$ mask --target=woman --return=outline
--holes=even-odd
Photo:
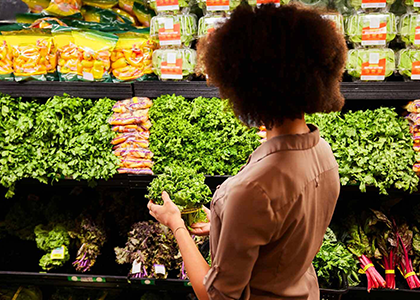
[[[267,141],[254,151],[248,162],[237,175],[224,182],[215,192],[211,205],[210,229],[203,224],[196,224],[192,233],[206,234],[210,231],[212,267],[209,267],[197,249],[181,218],[180,212],[170,199],[167,193],[163,193],[164,206],[148,203],[151,215],[172,230],[178,242],[192,286],[199,299],[320,299],[316,274],[311,263],[322,243],[324,233],[332,217],[340,189],[337,163],[329,146],[319,135],[317,127],[305,123],[304,113],[340,111],[344,103],[339,87],[346,57],[346,46],[343,36],[335,30],[334,24],[320,16],[317,12],[294,5],[276,8],[270,4],[254,10],[247,6],[242,6],[235,10],[228,21],[213,33],[205,48],[204,61],[209,80],[219,88],[221,97],[229,99],[235,114],[249,125],[265,125],[267,129]]]

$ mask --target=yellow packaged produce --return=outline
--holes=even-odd
[[[136,25],[136,18],[126,11],[122,9],[118,8],[113,8],[112,11],[113,11],[119,15],[126,18],[126,20],[129,20],[131,24]]]
[[[13,80],[13,70],[12,53],[4,37],[0,35],[0,80],[14,81]]]
[[[13,71],[16,81],[33,80],[38,80],[43,81],[47,80],[48,75],[55,74],[57,60],[56,53],[51,34],[48,32],[36,30],[24,30],[17,32],[9,32],[3,33],[5,39],[7,43],[12,50],[13,60]]]
[[[72,34],[73,29],[66,27],[61,27],[53,30],[53,41],[57,48],[57,53],[58,63],[57,68],[58,74],[60,81],[78,81],[78,74],[77,69],[81,52],[75,43],[74,38]]]
[[[99,8],[108,9],[113,7],[118,4],[118,0],[83,0],[83,4],[86,5],[94,6]]]
[[[50,0],[22,0],[23,2],[27,4],[32,13],[39,13],[41,12],[49,6],[50,2]]]
[[[119,7],[124,10],[128,12],[132,13],[133,11],[134,0],[119,0],[118,3]]]
[[[149,34],[144,34],[132,32],[118,34],[119,39],[115,48],[111,56],[111,65],[112,73],[115,77],[114,82],[141,81],[149,78],[149,75],[153,73],[152,64],[152,57],[153,51],[157,48],[157,44],[149,39]]]
[[[48,29],[52,29],[54,26],[55,25],[64,26],[68,26],[60,20],[56,18],[48,17],[44,17],[46,18],[42,18],[38,19],[31,24],[30,28]]]
[[[51,14],[61,16],[68,16],[73,15],[79,13],[82,5],[82,0],[51,0],[50,4],[49,4],[48,8],[45,9],[45,11]]]
[[[78,79],[82,81],[111,81],[110,69],[111,65],[111,54],[114,49],[118,39],[116,35],[108,33],[90,30],[88,31],[73,31],[72,33],[74,41],[80,52],[77,68]]]

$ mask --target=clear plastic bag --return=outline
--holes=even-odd
[[[23,2],[27,4],[32,13],[40,13],[50,5],[50,0],[22,0]]]
[[[267,4],[272,3],[276,5],[277,7],[279,6],[288,4],[291,1],[289,0],[246,0],[247,3],[252,7],[258,7],[263,4]]]
[[[381,47],[386,48],[389,42],[395,39],[397,32],[395,15],[391,13],[382,14],[378,13],[374,13],[372,14],[361,14],[350,16],[347,25],[347,33],[349,41],[353,43],[355,47]]]
[[[420,14],[414,13],[412,14],[406,14],[401,17],[399,24],[399,33],[401,41],[404,42],[407,47],[413,47],[420,48]]]
[[[228,12],[232,11],[241,4],[241,0],[198,0],[198,4],[201,9],[206,13],[213,12],[220,12],[225,11],[223,12]]]
[[[344,19],[342,15],[338,13],[324,13],[326,14],[322,14],[322,17],[331,21],[334,25],[337,30],[342,33],[345,34],[344,27]]]
[[[158,49],[153,54],[153,66],[155,74],[162,80],[188,80],[194,73],[197,60],[197,55],[195,50],[189,49]]]
[[[181,10],[185,13],[188,13],[191,7],[195,4],[195,0],[150,0],[148,4],[151,8],[155,10],[156,13],[165,12],[177,12]]]
[[[198,28],[198,38],[201,38],[212,32],[218,27],[222,25],[228,18],[227,14],[221,13],[213,13],[205,15],[201,19],[200,17]]]
[[[393,50],[387,48],[385,49],[353,49],[348,52],[348,59],[346,67],[348,74],[352,76],[355,81],[383,81],[395,72],[395,55]]]
[[[79,13],[82,6],[82,0],[51,0],[49,6],[44,10],[50,14],[60,16],[70,16]]]
[[[353,9],[357,11],[361,11],[369,13],[374,12],[388,12],[393,4],[397,1],[395,0],[348,0],[348,6],[353,8]]]
[[[12,53],[4,37],[0,35],[0,81],[12,81],[14,80],[13,75],[13,60]]]
[[[420,49],[402,49],[398,55],[398,72],[403,75],[406,80],[420,80]]]
[[[117,102],[113,107],[113,111],[117,113],[125,113],[130,112],[134,110],[141,110],[149,108],[153,105],[153,103],[149,98],[145,97],[133,97],[133,98],[122,100]]]

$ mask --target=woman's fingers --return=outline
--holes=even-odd
[[[163,191],[162,194],[162,198],[164,202],[164,203],[171,202],[172,202],[170,198],[168,193],[165,191]]]

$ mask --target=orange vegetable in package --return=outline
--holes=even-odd
[[[140,34],[132,32],[119,34],[119,39],[115,48],[111,56],[111,66],[112,72],[115,77],[117,82],[126,81],[139,81],[143,79],[145,75],[151,74],[153,73],[152,66],[152,56],[153,52],[157,47],[156,43],[149,39],[149,35],[145,34]]]
[[[81,52],[75,43],[72,33],[72,29],[65,27],[61,27],[53,30],[53,41],[57,48],[57,54],[58,62],[57,69],[60,81],[78,81],[78,76],[77,69]]]
[[[55,48],[50,34],[39,30],[24,30],[17,32],[10,32],[2,33],[7,43],[12,50],[13,60],[13,71],[16,81],[29,80],[39,80],[44,81],[48,78],[45,76],[49,73],[54,73],[56,69],[57,60]]]
[[[50,0],[21,0],[25,3],[26,3],[31,11],[31,12],[35,13],[39,13],[41,12],[49,6],[50,2]]]
[[[53,15],[62,16],[68,16],[73,15],[79,13],[82,5],[82,0],[51,0],[51,1],[48,7],[45,11]]]
[[[13,80],[13,69],[12,54],[11,50],[3,36],[0,35],[0,80],[9,80],[9,81]]]

